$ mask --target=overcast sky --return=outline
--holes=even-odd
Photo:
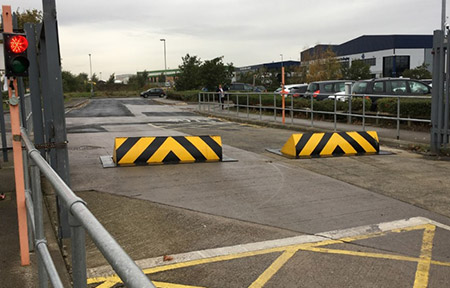
[[[399,34],[431,34],[441,26],[441,16],[442,0],[239,0],[142,0],[126,1],[104,0],[67,0],[56,2],[63,69],[76,74],[82,72],[89,73],[89,58],[88,54],[92,54],[93,72],[105,79],[113,73],[122,74],[164,69],[164,43],[159,39],[166,38],[167,64],[168,68],[177,68],[186,54],[197,55],[202,61],[224,55],[224,63],[232,63],[238,67],[281,60],[281,53],[284,60],[299,60],[300,51],[318,44],[340,44],[362,35]],[[12,0],[10,4],[13,10],[42,9],[42,0]],[[450,7],[447,3],[447,16]]]

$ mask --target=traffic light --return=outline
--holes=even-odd
[[[5,73],[7,77],[16,76],[28,76],[28,72],[29,62],[27,55],[28,41],[25,34],[13,33],[3,33],[4,56],[5,58]]]

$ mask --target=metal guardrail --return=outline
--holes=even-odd
[[[315,119],[315,115],[333,115],[334,131],[337,131],[338,116],[346,116],[348,124],[352,123],[352,118],[360,118],[362,129],[366,130],[366,120],[369,119],[396,121],[397,139],[400,139],[400,125],[402,121],[422,123],[431,123],[431,119],[409,118],[401,117],[400,104],[401,99],[430,99],[431,102],[431,97],[427,96],[405,95],[379,95],[343,94],[337,95],[347,97],[351,100],[344,101],[349,104],[347,111],[341,111],[337,110],[337,106],[338,98],[323,100],[319,101],[334,101],[334,111],[324,111],[316,109],[318,101],[313,98],[312,94],[308,99],[310,103],[309,107],[298,108],[294,108],[294,98],[292,94],[288,94],[285,99],[285,109],[286,118],[291,120],[291,124],[294,124],[294,113],[302,113],[310,117],[310,127],[314,127]],[[244,108],[247,119],[250,118],[250,114],[259,114],[259,120],[263,121],[263,111],[273,111],[273,121],[276,122],[280,119],[279,115],[283,109],[281,106],[277,105],[281,96],[280,94],[268,93],[245,93],[227,92],[225,96],[225,101],[223,106],[226,114],[236,113],[237,118]],[[352,99],[359,98],[364,99],[368,97],[375,98],[392,98],[397,100],[397,107],[395,115],[384,115],[378,112],[374,112],[370,111],[370,107],[366,107],[366,101],[362,101],[362,111],[352,111]],[[218,94],[211,92],[200,92],[198,95],[198,110],[203,111],[214,112],[220,109],[222,105],[219,100]],[[263,105],[262,97],[269,98],[273,98],[273,106]],[[256,105],[252,105],[249,100],[251,96],[257,96],[258,100]],[[230,101],[231,98],[236,99],[236,103]]]
[[[27,211],[30,218],[31,226],[34,236],[34,246],[38,253],[39,287],[47,287],[49,277],[52,287],[64,287],[49,253],[44,233],[42,198],[40,171],[52,185],[60,199],[70,212],[72,237],[71,236],[72,255],[73,287],[87,287],[85,251],[85,228],[93,241],[122,280],[129,287],[155,287],[149,279],[87,208],[85,202],[72,191],[41,155],[30,140],[26,130],[22,127],[21,132],[22,140],[25,146],[24,155],[24,160],[26,200]],[[30,173],[27,165],[30,161]]]

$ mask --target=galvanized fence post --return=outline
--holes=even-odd
[[[365,103],[366,97],[367,96],[363,95],[362,104],[363,102],[363,117],[362,121],[363,125],[363,131],[365,131]]]
[[[400,136],[400,97],[397,97],[397,140],[399,140]]]
[[[33,202],[34,213],[35,233],[35,245],[38,241],[42,241],[45,239],[44,228],[43,214],[44,212],[42,202],[42,194],[40,176],[40,171],[33,160],[30,158],[31,166],[30,165],[31,173],[31,186]],[[44,288],[48,287],[48,278],[42,257],[40,253],[36,253],[38,260],[38,267],[39,287]]]
[[[276,100],[276,95],[274,95],[274,107],[273,105],[274,109],[274,122],[276,122],[276,115],[277,111]],[[284,97],[284,94],[279,94],[283,97]]]
[[[260,93],[259,95],[259,111],[260,121],[262,121],[262,97]]]
[[[290,110],[291,122],[292,126],[294,122],[294,100],[292,96],[291,98],[291,105]]]
[[[314,115],[313,100],[313,94],[310,95],[311,99],[311,107],[310,111],[311,115],[311,127],[314,127]]]
[[[86,261],[85,231],[80,222],[69,212],[69,223],[71,227],[71,241],[72,263],[73,287],[76,288],[83,288],[87,287]]]
[[[249,94],[245,95],[248,97],[246,97],[247,99],[247,119],[249,119]]]

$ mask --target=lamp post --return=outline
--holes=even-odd
[[[91,58],[91,54],[89,54],[90,68],[90,75],[91,91],[91,97],[95,96],[94,95],[93,83],[92,78],[92,65]]]
[[[164,76],[165,76],[167,68],[166,59],[166,39],[161,39],[159,40],[164,42],[164,66],[165,64],[164,69]],[[165,79],[164,80],[165,82]]]

